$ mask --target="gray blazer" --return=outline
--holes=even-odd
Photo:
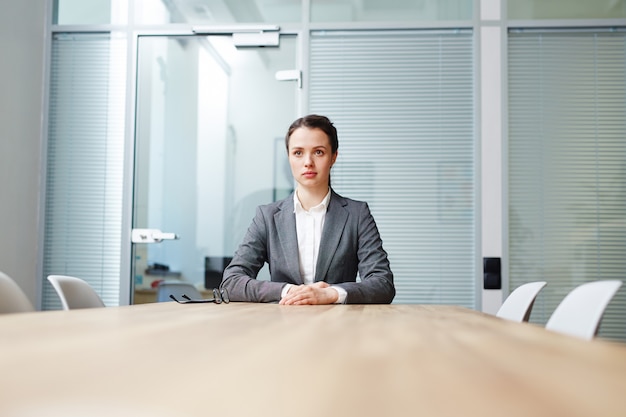
[[[395,295],[393,276],[376,224],[367,203],[344,198],[332,191],[323,228],[314,280],[342,287],[347,291],[346,303],[391,303]],[[298,285],[303,284],[300,272],[293,197],[293,192],[289,197],[273,203],[257,207],[256,214],[242,242],[224,273],[221,287],[226,288],[232,301],[264,302],[276,302],[280,300],[282,289],[286,283]],[[272,281],[256,280],[257,274],[267,261]],[[361,282],[355,282],[358,272]]]

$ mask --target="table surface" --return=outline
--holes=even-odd
[[[510,322],[462,307],[426,305],[369,305],[287,306],[245,303],[180,305],[172,302],[97,309],[27,313],[0,316],[0,415],[7,417],[56,416],[287,416],[551,416],[626,416],[626,345],[598,340],[589,342],[554,333],[532,324]]]

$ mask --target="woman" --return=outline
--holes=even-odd
[[[335,193],[330,186],[330,171],[338,156],[338,141],[336,129],[327,117],[311,115],[293,121],[286,135],[286,146],[292,173],[298,187],[289,197],[271,204],[259,206],[251,225],[224,274],[221,286],[227,290],[231,301],[266,302],[278,302],[286,305],[348,303],[390,303],[395,295],[392,272],[375,222],[366,203],[345,198]],[[260,281],[255,278],[266,261],[269,265],[271,281]],[[361,282],[356,282],[357,272]]]

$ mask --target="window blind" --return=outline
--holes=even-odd
[[[125,100],[126,40],[106,34],[56,34],[53,38],[51,60],[46,185],[42,307],[47,310],[61,308],[60,300],[45,277],[50,274],[72,275],[84,279],[95,289],[107,306],[119,305],[120,266]]]
[[[545,280],[549,283],[539,295],[532,312],[531,321],[544,324],[565,295],[575,287],[585,282],[603,279],[626,279],[626,41],[624,31],[574,30],[519,30],[510,32],[508,41],[509,93],[509,181],[508,215],[509,233],[509,274],[510,290],[528,281]],[[600,336],[626,341],[626,292],[622,287],[607,309],[600,330]]]
[[[310,74],[310,112],[327,115],[334,122],[339,134],[339,156],[331,174],[333,188],[344,196],[368,202],[375,218],[394,273],[397,293],[394,303],[451,304],[477,308],[477,277],[480,266],[477,256],[476,211],[473,63],[473,43],[471,31],[315,31],[311,35]]]

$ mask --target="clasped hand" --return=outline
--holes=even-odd
[[[306,285],[292,285],[285,296],[280,300],[279,304],[286,305],[293,305],[332,304],[336,302],[339,296],[338,292],[327,283],[323,281],[319,281],[312,284]]]

